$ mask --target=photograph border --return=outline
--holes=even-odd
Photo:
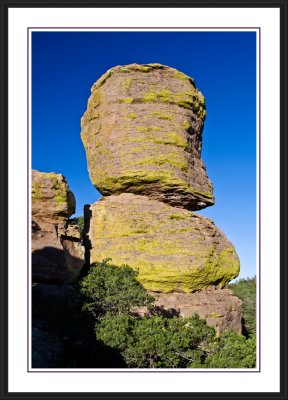
[[[288,259],[287,254],[287,204],[288,200],[287,191],[288,174],[287,157],[288,153],[287,124],[287,40],[287,0],[276,1],[270,0],[265,1],[261,0],[251,2],[246,0],[238,1],[182,1],[178,3],[163,1],[152,2],[148,1],[133,1],[117,2],[113,1],[97,2],[93,0],[82,2],[63,1],[57,4],[43,1],[21,2],[5,1],[1,3],[1,13],[0,17],[1,31],[1,89],[1,116],[0,120],[1,126],[0,153],[1,205],[0,212],[1,222],[1,246],[0,259],[1,267],[1,344],[0,351],[1,355],[0,398],[63,398],[88,398],[107,399],[130,398],[149,399],[156,398],[160,399],[177,398],[209,399],[218,398],[256,398],[287,399],[287,287],[288,283],[287,276]],[[8,286],[8,208],[9,204],[8,193],[8,38],[8,9],[14,7],[27,8],[31,7],[64,8],[84,8],[88,7],[123,8],[127,7],[136,8],[142,7],[175,8],[187,7],[192,8],[200,7],[205,8],[232,8],[236,7],[255,8],[279,8],[280,12],[280,186],[280,235],[280,272],[281,276],[280,283],[280,339],[281,343],[280,360],[280,393],[246,393],[242,392],[222,393],[151,393],[147,392],[127,393],[55,393],[51,392],[31,393],[12,393],[8,391]]]
[[[31,281],[32,277],[30,256],[32,241],[30,237],[30,225],[31,205],[29,209],[31,201],[29,197],[30,190],[30,164],[29,159],[32,155],[30,150],[31,146],[32,136],[31,128],[32,124],[31,117],[32,105],[30,111],[29,106],[32,100],[31,88],[32,82],[31,70],[32,66],[29,62],[32,58],[30,52],[32,48],[32,32],[43,31],[83,32],[88,31],[92,32],[101,31],[117,32],[118,31],[139,31],[143,32],[150,30],[160,31],[167,30],[170,32],[174,31],[201,32],[215,32],[219,31],[224,32],[243,32],[247,31],[256,33],[256,60],[259,60],[258,71],[258,77],[255,70],[256,88],[258,84],[258,93],[255,94],[256,100],[258,95],[258,114],[255,108],[255,120],[258,125],[258,160],[256,153],[255,176],[258,169],[258,189],[256,183],[256,193],[259,192],[258,211],[256,206],[255,220],[258,213],[259,221],[256,227],[256,237],[258,233],[258,245],[255,250],[258,255],[258,271],[256,266],[256,285],[258,285],[258,291],[256,294],[256,305],[261,297],[261,232],[260,228],[261,222],[261,198],[260,194],[261,180],[261,100],[260,96],[261,92],[261,27],[198,27],[110,27],[50,27],[44,26],[42,27],[28,27],[27,30],[27,133],[27,153],[28,157],[27,168],[27,206],[27,236],[28,240],[27,247],[27,286],[31,289]],[[256,360],[257,368],[236,370],[237,369],[214,370],[210,369],[194,370],[193,368],[185,370],[181,369],[180,371],[176,369],[171,370],[128,369],[132,373],[198,373],[218,373],[222,374],[231,373],[261,373],[261,302],[259,301],[258,310],[256,306],[258,336],[255,337],[258,344],[256,347]],[[66,370],[62,368],[50,370],[43,368],[42,370],[29,368],[29,359],[31,360],[32,349],[30,345],[31,331],[31,321],[32,293],[30,296],[28,291],[27,299],[27,373],[34,373],[127,373],[127,369],[108,370],[94,369],[86,370],[84,369]],[[256,131],[256,143],[257,141],[257,129]]]

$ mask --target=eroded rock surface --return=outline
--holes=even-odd
[[[32,217],[36,219],[59,225],[64,225],[70,216],[75,213],[76,203],[74,195],[69,189],[66,179],[62,174],[57,174],[53,172],[49,173],[32,170]]]
[[[234,295],[232,291],[228,289],[223,289],[221,290],[204,290],[193,293],[161,293],[149,292],[155,299],[155,304],[158,309],[158,312],[178,315],[185,317],[190,317],[197,313],[201,318],[206,320],[207,324],[215,328],[219,333],[227,329],[231,329],[241,334],[242,326],[241,322],[242,318],[242,301]],[[134,311],[141,315],[149,315],[149,310],[145,307],[135,308]]]
[[[33,282],[68,283],[77,279],[84,264],[84,250],[81,244],[80,233],[76,226],[71,226],[67,223],[69,218],[75,211],[75,199],[73,194],[69,189],[67,182],[64,176],[60,174],[40,172],[33,169],[32,174],[32,276]]]
[[[201,92],[196,87],[193,79],[175,69],[158,64],[139,65],[133,64],[125,66],[118,66],[110,69],[93,85],[86,112],[81,121],[82,130],[81,136],[87,155],[88,168],[91,180],[95,187],[104,195],[118,194],[126,192],[144,195],[188,210],[198,210],[214,204],[213,189],[201,159],[202,133],[206,113],[205,100]]]
[[[200,289],[211,288],[222,288],[239,273],[239,260],[233,246],[211,220],[186,210],[174,207],[147,197],[126,193],[116,196],[111,196],[104,198],[90,206],[85,208],[85,217],[88,230],[87,235],[90,242],[90,263],[110,258],[115,265],[127,264],[134,269],[139,269],[138,279],[146,289],[159,292],[192,292]]]

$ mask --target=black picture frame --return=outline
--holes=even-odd
[[[0,399],[36,398],[41,399],[47,398],[56,399],[65,398],[126,399],[208,399],[221,398],[238,399],[255,398],[288,399],[287,382],[288,371],[287,366],[287,317],[288,313],[287,302],[287,292],[288,280],[287,269],[288,265],[287,250],[287,229],[288,225],[287,210],[288,198],[287,194],[288,170],[287,159],[288,155],[287,98],[287,47],[288,4],[287,0],[185,0],[176,1],[162,0],[122,0],[118,1],[104,0],[67,1],[63,0],[57,2],[32,0],[28,1],[1,0],[0,17],[1,40],[0,44],[1,52],[1,87],[0,94],[1,98],[0,139],[0,170],[1,190],[0,227],[1,237],[0,266],[1,326],[1,336],[0,359],[1,366],[0,387]],[[8,250],[8,224],[8,209],[9,205],[8,190],[8,95],[8,10],[15,7],[28,8],[48,7],[59,8],[74,8],[99,7],[118,8],[133,7],[181,8],[185,7],[194,8],[233,8],[237,7],[254,8],[278,8],[280,12],[280,127],[280,190],[280,258],[281,262],[280,297],[280,340],[281,344],[280,359],[280,393],[250,393],[246,392],[220,393],[197,392],[183,393],[151,393],[147,392],[127,393],[56,393],[48,392],[18,393],[8,392],[8,271],[9,267]]]

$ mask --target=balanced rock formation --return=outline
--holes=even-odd
[[[69,189],[65,178],[62,174],[40,172],[33,169],[32,175],[32,282],[67,283],[75,281],[78,277],[84,264],[84,249],[81,244],[80,233],[76,226],[69,226],[68,221],[69,217],[75,212],[75,198],[73,194]]]
[[[192,292],[196,290],[207,288],[222,288],[239,273],[239,260],[234,248],[222,232],[209,219],[183,209],[173,207],[145,196],[124,193],[117,196],[111,196],[103,198],[86,209],[86,219],[89,226],[88,236],[90,241],[90,264],[110,257],[115,265],[127,264],[139,272],[138,279],[146,289],[158,292]],[[87,220],[88,213],[91,221]]]
[[[214,204],[213,189],[201,159],[202,133],[206,113],[204,97],[196,87],[193,79],[175,69],[158,64],[139,65],[133,64],[124,67],[118,66],[107,71],[92,87],[87,109],[81,121],[82,130],[81,136],[87,155],[88,168],[92,184],[104,195],[119,194],[125,192],[143,195],[189,210],[198,210]]]
[[[241,301],[224,288],[239,272],[239,260],[234,247],[212,221],[192,212],[214,204],[213,188],[201,159],[202,133],[206,112],[205,99],[191,78],[175,69],[158,64],[132,65],[111,68],[92,87],[87,109],[81,121],[81,137],[86,151],[89,174],[93,184],[104,196],[100,201],[85,207],[86,252],[91,263],[109,258],[115,266],[126,264],[139,272],[138,279],[155,298],[158,307],[169,312],[174,310],[185,317],[197,313],[220,331],[228,327],[241,332]]]

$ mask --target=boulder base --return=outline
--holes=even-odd
[[[241,322],[242,318],[242,301],[237,297],[233,293],[230,289],[223,289],[221,290],[204,290],[193,293],[161,293],[149,292],[155,299],[155,304],[158,311],[164,314],[178,314],[183,317],[190,317],[197,313],[201,318],[206,320],[207,324],[215,328],[219,333],[227,329],[232,329],[241,335],[242,326]],[[146,315],[150,315],[146,307],[136,308],[133,310],[142,316]]]
[[[103,198],[96,203],[85,208],[85,214],[87,237],[90,249],[90,264],[110,257],[113,264],[118,265],[126,264],[139,272],[138,279],[146,289],[158,292],[193,292],[197,290],[208,288],[222,288],[239,273],[239,260],[233,246],[211,220],[183,209],[175,208],[169,205],[156,201],[145,196],[124,193],[120,195]]]

